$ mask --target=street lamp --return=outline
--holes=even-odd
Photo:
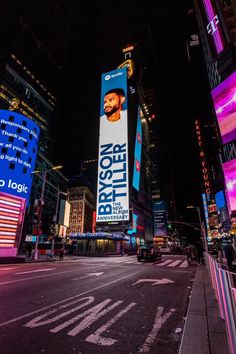
[[[204,241],[206,249],[207,251],[207,246],[205,234],[203,231],[203,223],[201,217],[200,208],[197,206],[190,205],[190,206],[185,207],[188,209],[193,209],[197,210],[199,220],[200,228],[201,237]]]
[[[54,228],[52,240],[51,250],[53,253],[55,240],[56,227],[58,219],[58,215],[59,203],[59,199],[60,201],[59,197],[61,194],[65,196],[66,196],[69,194],[65,192],[59,191],[59,188],[57,192],[57,197],[56,208],[54,218]]]
[[[43,177],[43,181],[41,193],[40,200],[40,208],[38,222],[38,231],[36,237],[35,247],[34,258],[36,261],[38,258],[38,250],[39,236],[40,224],[41,226],[42,211],[44,203],[44,197],[46,181],[47,173],[53,170],[57,170],[62,168],[64,166],[59,165],[45,170],[37,170],[30,172],[33,174],[42,173]]]

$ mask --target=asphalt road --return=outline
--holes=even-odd
[[[51,353],[55,354],[80,353],[113,353],[117,354],[124,353],[132,354],[145,353],[176,354],[180,344],[189,297],[196,268],[194,265],[187,266],[184,256],[169,256],[165,255],[161,263],[145,262],[138,263],[135,256],[97,258],[81,257],[77,259],[70,259],[62,261],[7,265],[0,265],[0,332],[1,354],[20,354]]]

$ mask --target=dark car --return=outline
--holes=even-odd
[[[161,260],[161,253],[158,249],[154,249],[154,247],[147,245],[143,245],[139,247],[137,253],[137,259],[139,262],[143,259],[152,261]]]

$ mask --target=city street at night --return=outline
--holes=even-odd
[[[236,0],[186,0],[131,2],[52,0],[0,0],[1,21],[0,90],[0,354],[236,354]]]
[[[166,255],[161,262],[137,262],[136,256],[114,257],[82,257],[74,259],[67,259],[63,261],[7,265],[1,265],[0,269],[1,279],[1,303],[0,322],[1,332],[0,339],[2,353],[25,353],[27,347],[27,353],[109,353],[154,353],[171,354],[177,353],[180,343],[190,294],[196,266],[187,264],[184,256],[172,256]]]

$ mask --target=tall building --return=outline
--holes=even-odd
[[[101,105],[100,118],[100,134],[98,168],[97,209],[97,231],[118,232],[129,235],[128,248],[130,249],[145,241],[153,241],[154,229],[153,200],[160,198],[157,160],[156,115],[156,105],[155,86],[151,77],[153,73],[155,60],[149,28],[145,27],[140,31],[124,36],[121,60],[117,69],[102,75]],[[122,104],[121,119],[117,117],[114,123],[106,112],[106,94],[112,92],[120,97],[119,99]],[[113,171],[110,179],[105,171],[106,167],[103,161],[108,160],[112,155],[114,156],[108,172]],[[123,160],[115,156],[117,149],[121,149]],[[106,146],[114,146],[114,150],[106,151]]]
[[[33,184],[31,196],[27,211],[29,216],[26,220],[32,220],[34,212],[34,201],[40,198],[43,187],[44,180],[42,176],[45,171],[52,169],[55,164],[54,157],[54,142],[55,130],[59,108],[59,101],[62,94],[63,72],[63,67],[66,57],[66,51],[70,28],[71,14],[71,4],[69,0],[49,1],[51,2],[39,1],[35,2],[25,1],[8,2],[3,0],[0,5],[0,10],[3,16],[0,26],[2,37],[0,60],[0,108],[8,109],[12,101],[16,100],[18,104],[17,111],[30,119],[38,125],[40,129],[38,152],[36,159],[35,170],[40,170],[41,174],[33,174]],[[49,221],[55,210],[56,206],[58,189],[66,190],[67,179],[58,171],[50,172],[46,181],[44,197],[46,201],[42,217],[42,233],[48,233]],[[31,224],[24,227],[25,232],[32,232]]]
[[[158,127],[157,120],[157,93],[156,68],[157,59],[149,26],[146,26],[123,37],[125,45],[122,50],[124,63],[120,65],[132,66],[133,74],[128,79],[128,84],[132,101],[135,101],[140,107],[142,114],[142,127],[144,135],[144,147],[142,157],[143,162],[142,169],[146,180],[139,183],[150,183],[150,191],[145,195],[149,199],[151,194],[153,216],[153,235],[163,234],[167,224],[162,225],[162,230],[160,230],[160,226],[157,220],[156,213],[157,213],[155,204],[160,203],[161,197],[161,192],[159,168],[159,155],[158,136],[157,131]]]
[[[70,203],[71,207],[70,213],[69,228],[68,232],[71,234],[74,233],[83,233],[92,232],[93,214],[95,210],[95,198],[94,194],[91,189],[90,184],[83,175],[75,176],[69,179],[68,188],[68,199]]]
[[[209,94],[212,111],[212,119],[210,125],[215,127],[215,135],[217,139],[217,147],[211,155],[210,168],[212,171],[216,204],[219,216],[219,229],[221,233],[230,231],[230,219],[232,223],[236,212],[236,205],[235,201],[236,189],[236,121],[236,107],[234,98],[236,86],[236,59],[235,55],[236,51],[236,5],[234,1],[226,0],[196,0],[193,2],[199,31],[200,41],[205,61],[205,65],[208,77],[209,87]],[[224,213],[227,208],[228,213]]]

